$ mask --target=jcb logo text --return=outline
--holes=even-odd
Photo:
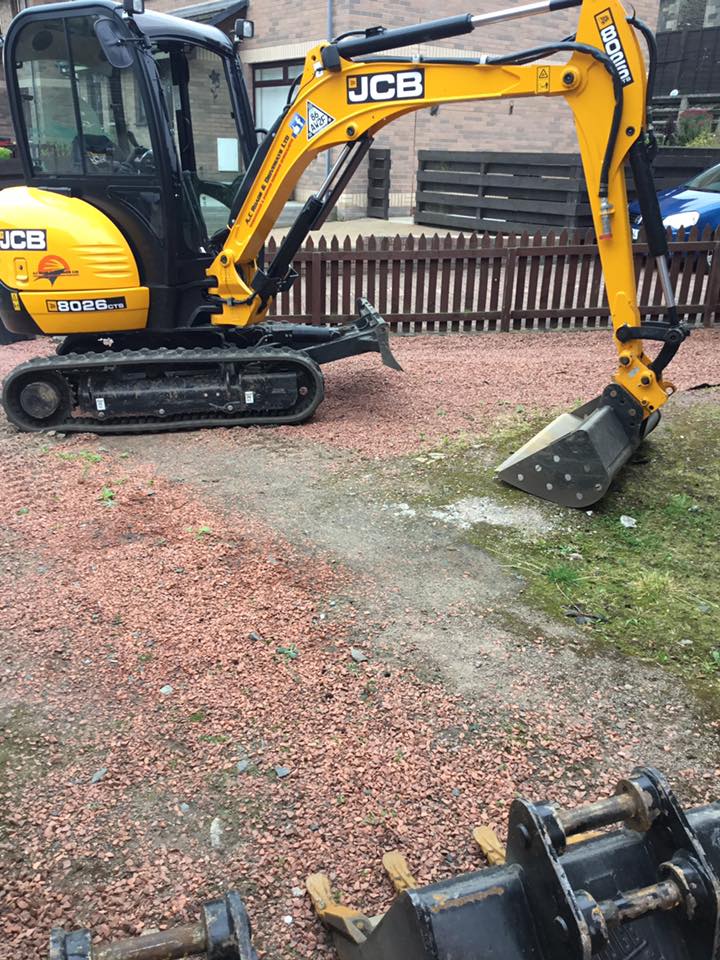
[[[626,59],[625,53],[616,28],[612,14],[608,8],[596,15],[595,19],[598,27],[605,51],[617,70],[623,85],[629,85],[634,81]]]
[[[347,80],[347,103],[381,102],[422,98],[425,94],[423,69],[350,76]]]
[[[0,231],[0,250],[8,250],[19,251],[23,250],[32,251],[42,251],[47,250],[47,234],[45,229],[4,229]]]

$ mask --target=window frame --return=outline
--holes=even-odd
[[[291,78],[288,76],[290,67],[296,65],[302,67],[304,64],[304,59],[300,58],[296,60],[286,61],[264,61],[252,64],[253,74],[253,91],[259,88],[278,86],[291,86],[297,75]],[[258,79],[258,71],[265,69],[280,69],[284,72],[281,79],[271,80]]]
[[[290,91],[297,77],[301,74],[304,66],[304,58],[288,61],[264,61],[252,64],[253,98],[253,115],[256,119],[256,126],[259,113],[258,90],[283,87]],[[259,78],[258,74],[261,69],[277,69],[282,68],[282,79],[264,80]],[[288,73],[292,66],[297,66],[301,68],[298,74],[291,78]]]
[[[159,169],[150,174],[135,174],[131,176],[116,173],[104,174],[88,174],[83,128],[80,114],[78,82],[76,74],[69,25],[71,19],[108,17],[109,10],[101,6],[78,4],[78,9],[70,15],[56,9],[31,8],[33,19],[25,22],[21,19],[8,33],[4,54],[16,64],[17,41],[22,37],[25,30],[46,20],[62,21],[70,71],[70,84],[74,116],[81,156],[82,170],[62,173],[45,171],[37,169],[30,151],[30,145],[17,68],[6,71],[9,75],[8,91],[12,116],[17,134],[18,149],[28,181],[69,181],[90,177],[94,180],[120,181],[151,185],[158,185],[163,176]],[[156,124],[149,122],[151,102],[145,65],[142,61],[140,52],[130,45],[135,63],[126,69],[131,71],[136,81],[135,88],[144,103],[151,149],[157,154],[158,133]]]

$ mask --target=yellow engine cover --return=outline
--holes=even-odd
[[[43,333],[51,335],[142,329],[148,324],[149,290],[141,285],[136,263],[129,245],[115,224],[103,213],[85,201],[31,187],[14,187],[0,191],[0,292],[4,288],[2,320],[9,329],[18,329],[19,314],[28,314]]]

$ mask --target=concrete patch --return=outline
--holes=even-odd
[[[503,527],[511,527],[527,534],[543,534],[553,529],[554,524],[542,511],[530,505],[518,505],[506,504],[487,496],[483,497],[469,497],[432,511],[432,517],[465,530],[470,529],[473,525],[483,523]]]

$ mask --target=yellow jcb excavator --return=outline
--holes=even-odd
[[[25,9],[11,23],[3,48],[8,94],[27,185],[0,192],[0,319],[12,332],[65,336],[57,355],[22,363],[5,380],[3,403],[9,419],[22,430],[138,432],[218,425],[300,423],[312,415],[324,395],[320,364],[375,350],[396,369],[385,323],[368,301],[360,301],[358,319],[334,328],[268,322],[270,302],[297,279],[291,263],[308,232],[322,223],[381,128],[406,113],[440,104],[511,97],[563,97],[574,114],[620,362],[603,395],[556,421],[498,468],[502,480],[565,506],[587,507],[603,495],[612,479],[656,422],[672,387],[663,373],[687,333],[677,319],[667,263],[667,246],[649,165],[652,142],[646,114],[648,80],[638,34],[644,34],[654,66],[653,34],[615,0],[542,0],[495,13],[460,15],[398,29],[371,28],[320,44],[310,51],[286,106],[261,143],[257,141],[239,59],[240,40],[250,24],[238,20],[234,43],[214,28],[144,10],[142,0],[78,0]],[[508,54],[475,58],[381,57],[382,51],[461,36],[489,24],[580,6],[576,37]],[[656,259],[667,309],[660,321],[642,324],[637,307],[623,165],[630,158],[650,250]],[[305,205],[270,263],[264,262],[263,243],[309,161],[328,148],[340,148],[325,181]],[[663,343],[654,360],[644,353],[643,338]],[[542,61],[549,56],[566,53],[566,63]]]

